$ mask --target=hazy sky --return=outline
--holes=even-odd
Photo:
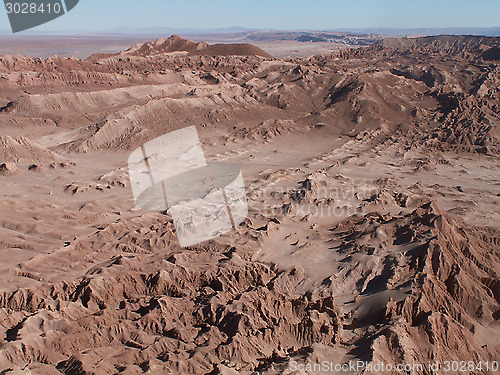
[[[55,30],[63,32],[76,30],[99,31],[121,28],[171,27],[176,28],[221,28],[237,26],[260,29],[325,29],[379,27],[406,28],[433,27],[493,27],[500,26],[500,0],[301,0],[128,0],[80,0],[79,5],[65,16],[32,30],[31,32]],[[9,29],[8,20],[5,12],[0,11],[0,29]]]

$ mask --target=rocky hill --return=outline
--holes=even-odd
[[[460,36],[386,40],[373,46],[296,59],[275,59],[251,45],[211,45],[172,37],[132,47],[116,55],[94,55],[88,60],[0,55],[0,217],[0,374],[295,374],[292,364],[361,361],[371,364],[418,364],[454,361],[495,362],[500,355],[500,253],[500,67],[498,61],[499,38]],[[207,160],[239,165],[245,181],[249,210],[248,218],[233,231],[189,248],[180,248],[170,211],[149,212],[134,206],[127,163],[130,152],[155,137],[196,124]],[[418,368],[411,374],[443,373]],[[363,369],[357,373],[394,374]],[[473,374],[495,374],[484,369]]]

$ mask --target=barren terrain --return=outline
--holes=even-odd
[[[338,51],[308,58],[280,59],[253,45],[211,45],[174,37],[131,47],[120,53],[97,53],[85,60],[55,56],[47,59],[10,55],[0,55],[0,325],[0,374],[316,374],[320,371],[294,371],[292,364],[361,361],[394,365],[451,361],[491,362],[500,360],[500,161],[500,39],[481,37],[435,37],[385,40],[368,47]],[[236,230],[189,249],[179,247],[169,212],[148,212],[135,207],[126,164],[130,152],[154,137],[196,124],[207,159],[235,164],[241,167],[247,188],[250,215]],[[411,374],[445,374],[424,368]],[[462,373],[495,374],[483,368]],[[351,373],[394,373],[361,371]]]
[[[323,32],[251,31],[233,33],[223,32],[188,34],[179,34],[186,39],[202,42],[231,44],[238,43],[250,43],[261,48],[274,57],[280,58],[291,57],[310,57],[316,54],[327,53],[341,49],[370,45],[380,40],[382,36],[361,34]],[[101,34],[63,35],[0,35],[0,50],[2,54],[17,55],[27,55],[33,57],[46,58],[56,55],[63,57],[73,57],[85,59],[92,54],[99,53],[116,53],[138,43],[144,43],[163,37],[164,33],[158,33],[132,34],[123,34],[117,33]]]

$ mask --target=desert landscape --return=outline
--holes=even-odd
[[[262,31],[228,32],[198,32],[180,33],[179,35],[185,39],[213,44],[240,44],[249,43],[263,49],[274,57],[280,58],[293,57],[310,57],[317,54],[326,53],[347,48],[357,48],[375,43],[383,39],[382,35],[367,33],[339,32],[327,32],[309,31],[305,32],[291,31]],[[74,57],[86,60],[90,55],[98,53],[117,53],[134,45],[156,40],[166,35],[159,30],[155,32],[130,34],[125,33],[87,34],[65,35],[3,35],[0,31],[0,46],[2,54],[15,55],[19,54],[46,59],[55,55],[62,57]]]
[[[310,374],[341,373],[303,367],[326,362],[336,365],[364,362],[366,367],[340,372],[350,374],[497,374],[500,347],[500,38],[473,36],[356,39],[333,51],[317,51],[314,43],[333,43],[329,35],[303,37],[316,54],[298,53],[287,56],[265,48],[265,37],[257,33],[245,40],[197,42],[176,36],[138,44],[120,52],[99,51],[84,59],[54,56],[45,58],[0,54],[0,273],[0,374]],[[170,211],[152,212],[136,207],[131,189],[127,160],[131,152],[153,138],[195,125],[207,159],[240,166],[246,187],[249,215],[235,230],[195,246],[180,248]],[[465,370],[445,371],[445,361],[467,362]],[[416,365],[403,373],[386,369],[399,364]],[[383,371],[367,365],[385,364]],[[439,362],[438,370],[426,365]]]

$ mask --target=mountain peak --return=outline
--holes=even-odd
[[[216,44],[212,45],[206,42],[197,42],[185,39],[178,35],[173,35],[166,39],[161,38],[154,41],[136,45],[121,53],[126,55],[145,56],[149,56],[175,52],[186,52],[191,55],[205,55],[209,56],[230,55],[253,55],[270,58],[270,55],[258,47],[250,44]]]

